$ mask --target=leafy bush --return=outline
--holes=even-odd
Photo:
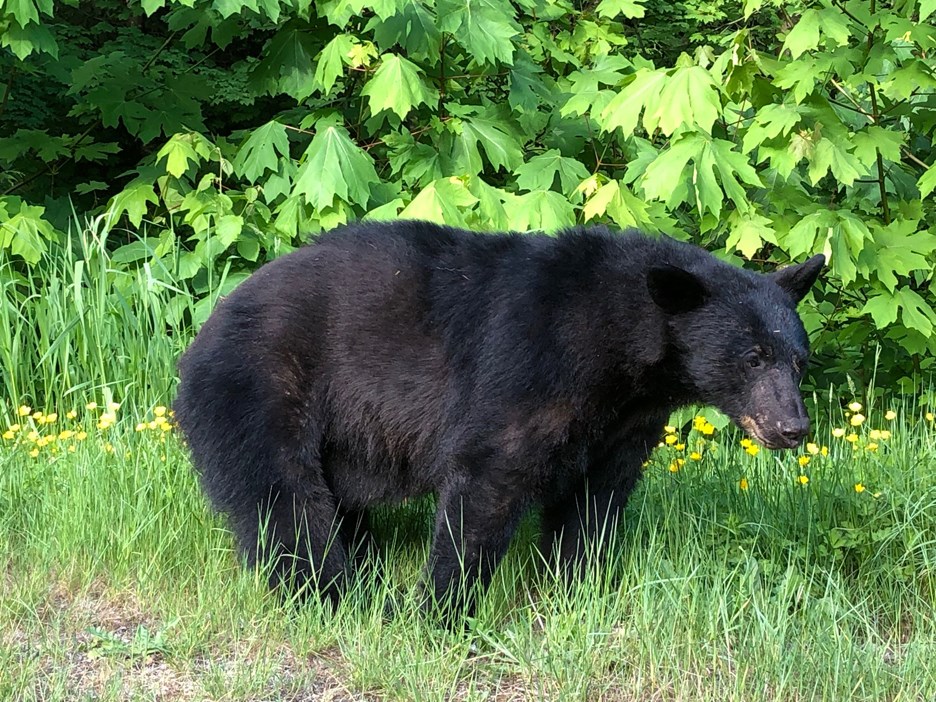
[[[599,222],[685,238],[762,269],[823,251],[831,258],[830,275],[804,314],[818,351],[815,385],[852,381],[866,389],[876,368],[879,384],[911,386],[933,363],[936,292],[933,281],[936,95],[934,1],[686,0],[655,8],[642,0],[605,0],[575,4],[560,0],[327,0],[150,0],[96,3],[93,16],[77,3],[19,0],[0,9],[0,72],[6,82],[0,109],[0,247],[10,259],[3,275],[29,277],[46,252],[67,249],[69,210],[106,214],[114,265],[131,272],[145,266],[172,270],[177,289],[202,298],[222,272],[233,282],[262,262],[296,246],[305,236],[356,218],[416,217],[476,228],[551,231],[574,223]],[[144,238],[118,234],[125,227],[146,229]]]

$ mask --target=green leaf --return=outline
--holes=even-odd
[[[11,253],[19,256],[32,265],[37,264],[47,249],[46,242],[55,238],[55,230],[49,222],[44,218],[45,208],[40,206],[30,205],[13,198],[13,203],[19,203],[18,209],[12,216],[5,220],[0,219],[0,249],[9,247]],[[5,213],[0,208],[0,218]]]
[[[897,299],[891,295],[886,293],[882,293],[868,299],[861,310],[861,314],[870,314],[875,324],[878,329],[883,329],[894,323],[898,318],[899,307]]]
[[[908,287],[898,289],[895,295],[902,310],[901,318],[905,326],[915,330],[927,337],[931,336],[933,329],[933,321],[936,315],[930,305],[916,292]]]
[[[742,150],[745,154],[751,152],[765,141],[782,135],[786,135],[800,122],[800,113],[796,106],[780,103],[767,105],[757,111],[752,122],[744,136]]]
[[[323,48],[318,57],[314,75],[315,80],[323,89],[325,95],[330,93],[338,77],[344,74],[345,65],[348,61],[348,55],[355,42],[354,37],[348,34],[338,34]]]
[[[936,9],[936,0],[920,0],[919,9],[919,20],[922,24]]]
[[[450,177],[437,180],[431,183],[418,194],[400,213],[400,219],[416,219],[457,226],[465,226],[466,222],[465,217],[461,209],[472,207],[478,200],[469,190],[462,179],[455,177]]]
[[[475,175],[483,169],[479,148],[483,148],[489,162],[495,169],[503,168],[512,172],[523,163],[522,148],[505,111],[486,110],[484,111],[470,110],[455,126],[456,133],[447,155],[452,159],[455,171],[467,175]]]
[[[478,200],[477,206],[470,223],[472,227],[476,222],[478,227],[489,230],[505,230],[510,228],[510,220],[503,201],[510,196],[504,191],[488,184],[480,178],[474,177],[469,180],[468,186],[470,191]]]
[[[635,0],[602,0],[597,6],[596,11],[598,15],[609,18],[613,18],[619,15],[629,18],[642,18],[645,14],[644,8]]]
[[[562,156],[558,150],[553,149],[533,158],[516,169],[517,185],[521,190],[551,190],[555,179],[558,174],[562,192],[568,195],[589,175],[588,171],[582,163],[574,159]]]
[[[920,191],[921,197],[926,197],[932,193],[936,187],[936,163],[927,169],[916,183]]]
[[[175,134],[169,140],[157,153],[157,160],[166,159],[166,171],[171,175],[179,179],[187,171],[190,162],[197,164],[203,157],[196,149],[192,134]]]
[[[643,120],[649,134],[654,130],[647,125],[649,118],[655,127],[657,124],[664,135],[672,135],[680,127],[693,127],[697,126],[706,132],[710,132],[713,124],[720,114],[721,106],[717,85],[709,72],[700,66],[679,67],[666,82],[654,111],[648,109]]]
[[[826,7],[819,11],[819,27],[823,35],[834,42],[838,46],[847,46],[851,38],[851,32],[848,18],[841,10],[836,7]]]
[[[375,115],[386,109],[393,111],[402,119],[418,104],[435,104],[438,100],[438,92],[427,86],[421,77],[422,70],[411,62],[394,54],[387,54],[382,57],[381,64],[370,81],[363,86],[360,94],[369,98],[369,110]]]
[[[244,234],[237,239],[237,244],[236,248],[239,256],[251,262],[256,262],[259,256],[260,250],[260,243],[256,236],[245,232]]]
[[[303,162],[297,174],[294,191],[302,194],[305,202],[320,210],[331,206],[336,196],[347,202],[366,206],[369,196],[369,186],[379,180],[373,165],[373,159],[353,142],[345,129],[337,126],[328,126],[318,131],[303,156]]]
[[[381,21],[376,18],[367,25],[374,28],[374,41],[386,51],[394,45],[402,47],[406,56],[421,61],[440,56],[442,38],[441,33],[437,27],[435,16],[420,0],[404,0],[403,7],[391,16]]]
[[[833,175],[840,184],[849,186],[866,171],[856,157],[846,149],[840,141],[822,137],[816,145],[814,154],[808,169],[808,174],[812,185],[816,185],[831,169]]]
[[[804,11],[796,25],[790,30],[783,43],[782,50],[789,50],[794,59],[798,58],[804,52],[815,49],[819,43],[819,34],[820,12],[814,8]]]
[[[215,235],[220,241],[223,247],[226,248],[236,241],[240,234],[244,224],[244,220],[242,216],[231,214],[226,214],[217,218],[215,231]]]
[[[517,197],[512,198],[507,209],[510,220],[510,229],[518,231],[538,230],[548,232],[554,232],[560,229],[575,225],[575,213],[573,207],[566,197],[554,191],[539,190]]]
[[[165,4],[167,0],[141,0],[141,6],[147,17],[151,16],[155,11],[162,8]]]
[[[867,279],[874,275],[892,292],[899,286],[898,276],[907,276],[917,270],[928,271],[933,267],[928,258],[936,248],[936,236],[925,232],[916,232],[917,222],[910,220],[896,220],[889,225],[875,227],[873,233],[868,234],[869,242],[863,242],[858,259],[863,274]]]
[[[264,56],[254,73],[254,80],[259,81],[271,95],[282,91],[297,100],[302,100],[310,96],[317,86],[315,79],[315,69],[312,58],[317,52],[314,35],[305,29],[303,24],[296,22],[290,22],[279,29],[264,49]]]
[[[899,304],[897,299],[893,296],[886,293],[882,293],[869,298],[861,310],[861,314],[870,314],[877,328],[883,329],[891,325],[897,320],[899,309]]]
[[[687,178],[689,162],[698,155],[703,146],[701,134],[690,133],[671,143],[670,148],[663,150],[647,167],[641,182],[641,187],[647,200],[663,200],[670,209],[674,209],[684,197],[677,186]]]
[[[936,79],[933,74],[933,69],[926,63],[920,60],[914,60],[905,63],[894,71],[884,80],[880,81],[880,88],[884,95],[894,101],[906,100],[923,91],[932,91],[936,86]]]
[[[899,162],[901,158],[901,149],[905,136],[903,132],[884,128],[876,125],[872,125],[852,135],[852,142],[854,146],[854,154],[860,163],[869,168],[876,164],[877,151],[880,150],[882,158],[889,161]]]
[[[285,126],[273,120],[253,131],[238,151],[233,163],[235,172],[247,179],[250,183],[254,183],[268,170],[277,171],[278,159],[277,155],[284,157],[289,157],[289,142]]]
[[[133,226],[138,227],[147,211],[147,203],[158,204],[158,199],[152,184],[141,180],[137,180],[132,182],[122,191],[112,198],[109,208],[109,217],[111,221],[116,222],[124,212]]]
[[[480,63],[494,64],[499,61],[510,65],[513,61],[514,49],[513,38],[519,34],[521,29],[514,18],[514,7],[509,3],[499,2],[495,0],[438,0],[436,5],[440,29],[451,34],[455,41],[463,47]]]
[[[739,211],[733,212],[728,220],[731,227],[725,246],[727,251],[738,250],[748,259],[752,259],[763,246],[766,241],[776,243],[775,231],[772,226],[770,219],[761,215],[753,210],[749,210],[743,213]]]
[[[0,34],[0,47],[8,47],[16,57],[22,61],[33,53],[49,53],[53,58],[58,59],[58,45],[53,35],[45,24],[31,23],[23,27],[14,19],[8,23],[7,29]]]
[[[663,69],[653,70],[641,69],[634,76],[633,80],[619,93],[614,97],[600,113],[599,123],[604,131],[611,131],[616,128],[620,128],[625,136],[632,134],[636,128],[641,111],[645,109],[648,114],[655,112],[659,104],[661,92],[667,81],[667,72]],[[648,133],[652,133],[657,123],[645,114],[644,127]]]

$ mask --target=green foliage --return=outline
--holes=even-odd
[[[763,270],[822,251],[831,259],[828,275],[805,312],[817,344],[816,384],[854,382],[867,387],[874,354],[880,354],[878,383],[914,384],[935,359],[936,186],[936,28],[932,1],[682,0],[660,6],[640,0],[606,0],[578,5],[540,0],[331,0],[320,4],[267,0],[149,0],[126,3],[103,0],[92,19],[69,2],[18,0],[0,5],[0,223],[0,249],[21,275],[66,244],[71,211],[107,215],[109,226],[147,227],[147,238],[174,244],[139,251],[118,264],[128,271],[165,264],[170,251],[178,285],[199,299],[221,273],[233,280],[323,229],[357,218],[419,217],[473,228],[555,229],[583,221],[638,228],[695,242]]]

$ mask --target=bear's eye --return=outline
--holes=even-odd
[[[745,362],[748,367],[754,369],[758,368],[762,366],[762,360],[760,356],[757,352],[752,351],[745,356]]]

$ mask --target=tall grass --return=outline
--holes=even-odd
[[[851,427],[840,398],[830,398],[814,432],[816,454],[744,451],[730,428],[709,436],[691,421],[651,459],[611,547],[597,558],[583,580],[569,586],[553,577],[535,549],[537,519],[529,517],[466,630],[442,631],[418,614],[417,589],[431,528],[431,504],[417,503],[376,514],[380,551],[357,576],[336,612],[313,600],[297,607],[269,592],[262,576],[240,565],[224,522],[207,509],[182,445],[157,417],[172,391],[174,362],[201,311],[169,267],[127,266],[109,254],[101,222],[77,232],[71,249],[41,262],[41,275],[25,278],[10,261],[2,264],[2,366],[7,394],[3,414],[21,426],[0,444],[0,700],[161,700],[385,699],[834,700],[936,700],[936,427],[927,417],[900,405],[891,421],[878,406],[859,427]],[[123,403],[113,424],[99,421],[111,398]],[[43,415],[18,417],[21,403]]]

